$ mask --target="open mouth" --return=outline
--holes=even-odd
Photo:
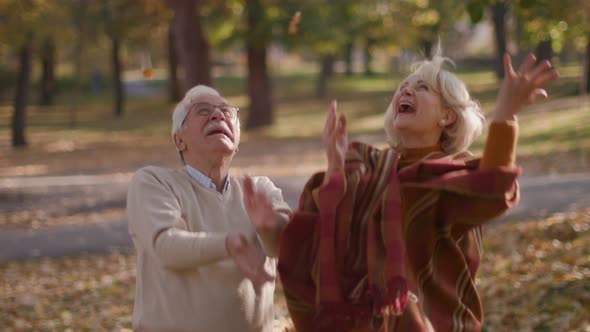
[[[408,114],[415,113],[415,110],[413,105],[407,102],[400,102],[398,108],[398,113],[401,114]]]
[[[228,128],[224,126],[219,124],[217,124],[210,126],[206,131],[206,136],[222,135],[228,138],[233,141],[233,136],[231,132]]]

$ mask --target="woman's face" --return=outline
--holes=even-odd
[[[443,106],[443,101],[441,95],[437,92],[425,81],[419,76],[415,74],[405,79],[400,85],[393,97],[392,104],[393,111],[392,118],[392,122],[387,124],[392,126],[399,133],[402,143],[404,136],[411,137],[424,135],[430,137],[440,138],[444,124],[444,118],[448,111]]]

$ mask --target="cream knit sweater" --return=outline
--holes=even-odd
[[[229,256],[225,247],[225,237],[230,232],[240,232],[263,247],[256,234],[243,204],[243,178],[228,176],[228,188],[223,194],[200,185],[184,170],[169,170],[152,166],[138,170],[130,184],[127,199],[127,208],[130,232],[137,252],[137,274],[133,326],[135,331],[202,331],[206,332],[239,331],[271,331],[273,322],[273,304],[274,282],[265,284],[260,291],[255,291],[251,281],[244,277]],[[276,211],[289,214],[288,206],[284,201],[280,190],[266,177],[254,177],[256,189],[267,192],[271,197]],[[274,273],[276,265],[275,258],[267,258],[266,268]]]

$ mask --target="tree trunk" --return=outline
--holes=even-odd
[[[350,42],[346,44],[345,49],[346,72],[346,76],[352,76],[353,72],[353,55],[354,43]]]
[[[181,98],[180,89],[179,85],[177,71],[178,65],[178,61],[175,42],[175,36],[174,29],[175,23],[173,18],[169,25],[168,38],[168,63],[169,73],[168,77],[169,97],[170,102],[178,102]]]
[[[506,52],[507,48],[506,31],[506,15],[508,11],[508,6],[504,1],[499,1],[491,6],[494,27],[496,47],[496,75],[498,79],[503,79],[504,77],[503,57]]]
[[[23,147],[27,145],[27,142],[25,137],[26,121],[26,108],[28,101],[30,87],[31,67],[33,49],[33,37],[31,33],[28,33],[19,53],[19,72],[17,82],[14,104],[14,111],[12,121],[12,143],[13,147]]]
[[[82,64],[83,52],[86,40],[87,39],[85,26],[87,18],[86,16],[87,6],[86,1],[76,1],[75,4],[76,8],[75,13],[73,18],[74,22],[74,26],[76,31],[76,39],[74,47],[74,71],[75,79],[77,84],[81,82],[82,76]]]
[[[371,38],[367,38],[365,48],[364,65],[365,69],[364,70],[365,76],[370,76],[374,74],[372,68],[372,60],[371,49],[375,41]]]
[[[539,63],[544,60],[551,60],[553,56],[553,54],[552,43],[550,39],[548,40],[544,40],[540,42],[539,43],[536,48],[535,52],[537,59],[537,63]]]
[[[120,42],[118,36],[111,36],[112,48],[112,59],[114,95],[115,99],[114,112],[114,117],[121,117],[123,113],[124,93],[122,81],[122,67],[120,57]]]
[[[41,49],[42,71],[40,86],[39,104],[45,106],[51,105],[53,103],[53,99],[55,92],[55,77],[54,73],[55,69],[55,64],[56,48],[54,40],[52,37],[47,37]]]
[[[590,38],[587,43],[584,62],[584,72],[582,76],[582,80],[581,93],[584,94],[590,94]]]
[[[254,128],[272,124],[273,120],[272,105],[272,94],[269,76],[267,71],[266,50],[268,42],[268,32],[263,30],[263,28],[260,24],[264,19],[264,9],[259,0],[246,0],[247,22],[247,31],[246,42],[248,69],[248,91],[250,99],[250,107],[246,128]]]
[[[322,56],[321,61],[321,67],[317,82],[316,91],[316,98],[325,98],[327,91],[327,86],[329,78],[333,75],[333,68],[335,59],[334,55],[329,54]]]
[[[428,59],[430,59],[432,56],[432,52],[433,44],[432,40],[424,39],[421,42],[423,53],[424,51],[424,56]]]
[[[199,84],[211,86],[212,82],[210,72],[210,59],[209,50],[210,48],[203,29],[199,12],[200,4],[200,0],[169,0],[169,3],[174,11],[175,17],[175,25],[174,29],[176,38],[176,48],[179,61],[184,71],[184,75],[182,87],[183,94],[191,88]]]

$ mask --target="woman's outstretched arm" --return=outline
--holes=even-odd
[[[480,168],[491,168],[503,166],[510,166],[514,164],[518,134],[517,113],[523,110],[526,105],[531,104],[541,99],[547,98],[547,93],[544,86],[551,81],[557,79],[559,75],[558,71],[551,66],[550,62],[546,60],[536,64],[536,58],[533,54],[529,54],[517,71],[514,70],[510,55],[504,54],[504,80],[500,89],[487,140]]]

